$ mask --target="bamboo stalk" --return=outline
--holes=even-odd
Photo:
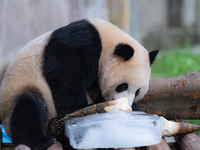
[[[179,134],[184,134],[196,131],[199,131],[200,129],[200,125],[197,125],[184,122],[179,122],[169,121],[163,117],[160,117],[160,118],[162,122],[162,135],[165,136],[173,136]]]
[[[99,113],[111,112],[118,111],[125,111],[129,112],[133,110],[132,109],[129,105],[128,103],[128,99],[125,97],[123,98],[121,98],[116,100],[104,102],[92,105],[84,108],[72,113],[67,115],[63,118],[58,121],[60,121],[73,118],[78,117],[83,117],[87,115]]]

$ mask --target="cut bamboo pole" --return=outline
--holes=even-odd
[[[184,134],[196,131],[199,131],[200,129],[200,125],[192,124],[185,122],[178,122],[170,121],[164,118],[165,117],[160,117],[160,118],[162,122],[162,136],[167,136],[167,137],[176,135],[180,134]]]

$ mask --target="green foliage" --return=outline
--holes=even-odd
[[[175,50],[168,52],[162,52],[158,54],[158,57],[152,66],[152,73],[151,77],[174,77],[182,75],[188,73],[196,71],[200,71],[200,50],[199,48],[199,52],[194,53],[191,47],[186,47],[188,48],[176,48]],[[200,120],[186,120],[190,123],[196,124],[200,124]],[[197,133],[200,137],[200,131],[199,131]]]
[[[176,48],[175,50],[168,52],[162,52],[158,54],[158,57],[155,62],[152,66],[152,73],[151,77],[173,77],[182,75],[187,73],[196,71],[200,71],[200,53],[195,53],[192,50],[192,48]],[[200,50],[198,51],[200,52]]]
[[[200,120],[187,120],[188,123],[196,124],[200,125]],[[198,131],[196,132],[199,137],[200,135],[200,131]]]

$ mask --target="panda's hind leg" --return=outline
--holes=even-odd
[[[31,148],[31,150],[45,150],[53,144],[55,140],[53,136],[46,136],[46,129],[47,115],[47,111],[48,111],[46,103],[42,95],[39,91],[39,90],[32,88],[30,88],[25,90],[17,97],[12,115],[11,120],[11,134],[14,145],[25,145]]]

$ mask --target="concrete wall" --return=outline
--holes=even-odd
[[[153,29],[155,29],[159,26],[165,26],[167,25],[167,21],[166,16],[167,18],[167,13],[166,0],[148,0],[148,6],[146,0],[140,0],[140,3],[138,3],[138,0],[130,0],[130,8],[131,6],[130,13],[130,32],[138,41],[142,41],[142,39],[146,36],[147,32]]]

